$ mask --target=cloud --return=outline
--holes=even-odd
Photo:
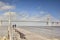
[[[1,6],[1,10],[6,10],[11,9],[15,9],[15,7],[14,6],[6,5],[2,7]]]
[[[7,12],[2,15],[9,16],[11,13],[11,16],[15,15],[16,16],[17,15],[16,12]],[[10,13],[10,14],[9,15],[9,13]]]
[[[40,10],[40,14],[45,14],[47,12],[41,11]]]
[[[29,15],[30,14],[26,11],[22,11],[18,14],[20,14],[20,16],[25,17],[27,18]]]
[[[5,5],[6,4],[0,1],[0,7]]]
[[[40,15],[38,14],[33,15],[29,15],[30,13],[26,11],[21,11],[20,14],[21,19],[26,20],[39,20],[40,19]]]
[[[15,12],[5,12],[2,16],[1,14],[2,20],[8,20],[9,18],[9,14],[11,16],[11,20],[18,20],[19,18],[17,13]]]
[[[29,16],[26,11],[23,11],[17,14],[16,12],[7,12],[2,15],[6,17],[4,17],[5,19],[9,17],[10,13],[12,18],[11,19],[13,20],[18,20],[16,19],[20,20],[24,20],[28,19]]]
[[[15,6],[11,5],[9,5],[6,3],[0,1],[0,10],[10,10],[8,9],[12,10],[10,9],[15,9]]]
[[[40,16],[45,16],[43,15],[51,14],[45,11],[40,11],[39,15],[40,13]]]

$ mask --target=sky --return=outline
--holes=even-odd
[[[28,14],[30,16],[37,16],[35,15],[39,16],[44,15],[42,16],[49,14],[55,17],[56,18],[60,19],[60,0],[0,0],[0,14],[2,14],[8,11],[9,10],[17,13],[18,14],[23,14],[23,12],[26,16]]]

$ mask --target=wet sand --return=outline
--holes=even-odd
[[[25,34],[26,40],[59,40],[55,38],[50,38],[50,39],[37,34],[24,29],[18,28],[17,28],[19,31]]]
[[[60,27],[20,27],[22,26],[18,27],[29,31],[33,33],[35,33],[41,36],[45,37],[49,39],[59,39],[60,40]]]

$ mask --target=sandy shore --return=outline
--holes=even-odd
[[[13,35],[19,36],[16,38],[19,40],[60,40],[60,39],[52,38],[50,39],[44,36],[44,37],[39,34],[37,34],[28,30],[27,30],[23,28],[16,28],[17,30],[25,35],[26,39],[21,39],[19,35],[19,34],[16,33],[16,34]],[[5,34],[5,30],[3,30],[5,35],[8,33],[6,32]],[[13,32],[14,33],[14,29]],[[26,27],[25,26],[25,28],[26,28]],[[6,30],[7,30],[7,29],[6,28]],[[32,30],[32,29],[31,28],[31,30]],[[41,31],[41,30],[40,29],[40,31]],[[3,33],[3,32],[2,31],[2,33]],[[43,35],[44,35],[44,34],[43,33]],[[4,35],[3,34],[3,36],[4,36]]]
[[[17,30],[18,30],[25,35],[25,36],[27,38],[22,40],[59,40],[54,38],[54,39],[53,38],[51,39],[45,38],[47,37],[42,37],[42,36],[35,33],[29,32],[28,30],[20,29],[22,28],[17,28]]]

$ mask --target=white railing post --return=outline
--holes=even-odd
[[[2,20],[0,20],[0,28],[2,25]]]
[[[11,13],[9,11],[9,27],[8,25],[9,37],[10,37],[9,40],[12,40],[12,34],[11,23]]]

